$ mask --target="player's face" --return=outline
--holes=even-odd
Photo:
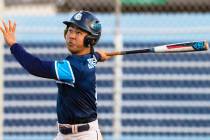
[[[89,49],[85,47],[84,46],[84,40],[85,36],[89,33],[87,33],[78,28],[73,26],[72,28],[71,25],[68,29],[66,36],[65,35],[66,40],[66,44],[68,49],[72,54],[76,54],[81,55],[86,53]]]

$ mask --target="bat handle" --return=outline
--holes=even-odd
[[[109,56],[112,56],[123,55],[122,52],[123,51],[114,51],[112,52],[105,53]]]
[[[130,54],[144,53],[150,53],[154,52],[153,48],[146,48],[144,49],[135,50],[121,51],[116,51],[108,53],[106,54],[109,56],[123,55]]]

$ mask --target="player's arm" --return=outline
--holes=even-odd
[[[15,34],[16,26],[15,22],[13,25],[10,20],[9,22],[9,26],[6,25],[4,21],[2,21],[4,28],[0,26],[0,30],[2,31],[5,41],[10,48],[11,52],[15,57],[20,64],[30,73],[36,76],[42,77],[45,78],[55,79],[58,80],[71,83],[74,83],[74,77],[72,69],[70,64],[67,60],[59,61],[45,61],[41,60],[38,58],[25,51],[23,47],[20,44],[16,43],[16,39]]]
[[[37,76],[47,78],[55,79],[56,77],[53,71],[52,66],[53,66],[53,62],[47,61],[42,61],[38,58],[26,52],[20,45],[16,43],[16,34],[15,36],[16,30],[16,23],[12,24],[12,23],[9,19],[9,24],[7,25],[2,19],[3,28],[1,25],[0,28],[1,32],[3,33],[4,39],[6,43],[10,48],[11,52],[15,57],[20,64],[30,73]]]
[[[16,43],[12,45],[10,49],[12,54],[14,55],[16,59],[30,74],[40,77],[46,78],[53,79],[69,83],[74,83],[75,81],[75,80],[72,68],[69,61],[65,60],[57,61],[46,61],[42,60],[37,57],[32,55],[26,51],[25,51],[23,47],[17,43]]]
[[[35,56],[34,56],[26,51],[25,50],[20,44],[16,43],[10,47],[11,52],[16,59],[21,65],[24,68],[31,74],[40,77],[52,79],[56,79],[54,64],[54,61],[46,61],[42,60]]]

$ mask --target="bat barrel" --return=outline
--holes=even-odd
[[[202,41],[200,42],[194,42],[192,45],[193,49],[196,51],[203,51],[208,50],[209,46],[207,41]]]
[[[158,46],[154,47],[154,52],[159,53],[169,53],[184,52],[202,51],[208,50],[208,42],[206,41],[199,41],[195,42],[191,42],[181,43],[173,44]]]

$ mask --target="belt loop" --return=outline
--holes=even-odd
[[[60,132],[59,128],[59,124],[57,120],[57,131]]]
[[[75,133],[78,133],[78,126],[76,124],[74,128],[75,128]]]
[[[72,127],[72,134],[75,134],[75,125],[72,125],[71,129]]]

